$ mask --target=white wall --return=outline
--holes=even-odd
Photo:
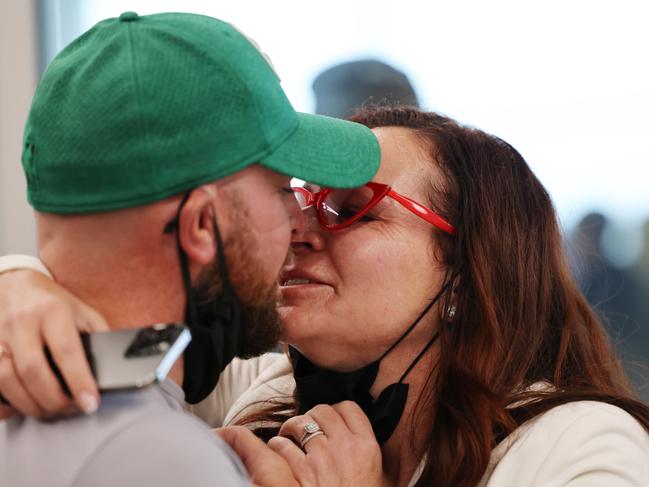
[[[37,82],[37,46],[35,1],[31,0],[3,1],[0,11],[2,18],[2,26],[0,30],[0,229],[0,255],[8,253],[34,253],[36,248],[34,221],[32,211],[26,201],[25,182],[20,161],[23,129],[29,107]]]

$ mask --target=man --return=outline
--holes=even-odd
[[[116,19],[102,21],[71,44],[50,64],[35,95],[25,131],[23,164],[28,183],[28,199],[37,211],[39,255],[58,282],[99,311],[112,329],[144,327],[154,323],[186,321],[192,333],[192,343],[162,384],[142,391],[105,395],[96,414],[48,423],[14,418],[0,425],[0,485],[243,485],[249,480],[228,448],[201,424],[181,411],[182,397],[195,404],[212,391],[222,368],[234,357],[263,353],[277,339],[279,323],[275,309],[276,278],[287,255],[291,232],[300,228],[302,217],[289,185],[290,175],[326,186],[357,186],[370,178],[378,167],[378,145],[370,131],[356,124],[294,113],[269,63],[250,41],[230,25],[212,18],[187,14],[161,14],[141,17],[129,11]],[[68,405],[60,385],[40,387],[47,364],[44,354],[21,363],[12,358],[12,348],[47,344],[64,377],[74,372],[66,359],[81,343],[63,343],[52,336],[17,334],[10,340],[0,336],[0,393],[18,409],[47,417]],[[88,413],[99,407],[95,395],[71,386],[76,403]],[[289,482],[289,474],[281,470],[261,481]]]

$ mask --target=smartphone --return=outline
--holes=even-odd
[[[191,333],[185,325],[176,323],[170,324],[156,324],[151,327],[92,333],[81,333],[81,338],[86,356],[101,393],[106,392],[139,389],[164,380],[172,366],[181,355],[191,341]],[[59,380],[66,394],[70,396],[70,392],[47,347],[45,353],[51,368]],[[6,403],[5,399],[0,395],[0,402]]]

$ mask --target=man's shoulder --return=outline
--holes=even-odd
[[[127,482],[159,486],[174,485],[196,486],[201,485],[248,485],[247,474],[239,459],[226,444],[201,421],[182,411],[153,409],[117,431],[101,445],[79,473],[74,485],[118,485]],[[119,465],[119,471],[114,471],[114,465]]]
[[[223,449],[224,445],[218,437],[214,435],[208,426],[194,416],[184,411],[180,405],[169,400],[164,393],[153,389],[144,394],[119,396],[103,398],[97,420],[106,422],[108,434],[99,447],[104,448],[108,445],[121,441],[135,446],[146,447],[164,446],[158,453],[163,455],[174,450],[186,449],[192,444],[199,444],[204,448]],[[155,448],[149,450],[155,452]]]
[[[6,425],[7,463],[10,485],[35,485],[45,483],[52,486],[137,484],[166,486],[173,479],[177,480],[176,485],[237,485],[247,483],[246,474],[239,460],[223,442],[212,433],[206,425],[184,411],[176,398],[165,391],[163,385],[140,391],[103,395],[100,409],[92,416],[81,416],[45,424],[31,419],[13,420]],[[227,481],[223,484],[217,483],[219,474]],[[34,464],[40,465],[38,470],[31,468]]]

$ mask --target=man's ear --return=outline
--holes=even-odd
[[[222,198],[217,198],[217,188],[213,185],[205,185],[194,190],[181,210],[179,228],[180,243],[187,256],[190,263],[194,263],[200,266],[205,266],[214,260],[216,256],[216,247],[217,243],[214,223],[215,219],[224,242],[227,238],[230,226],[227,208],[221,208],[222,204],[216,204]]]

